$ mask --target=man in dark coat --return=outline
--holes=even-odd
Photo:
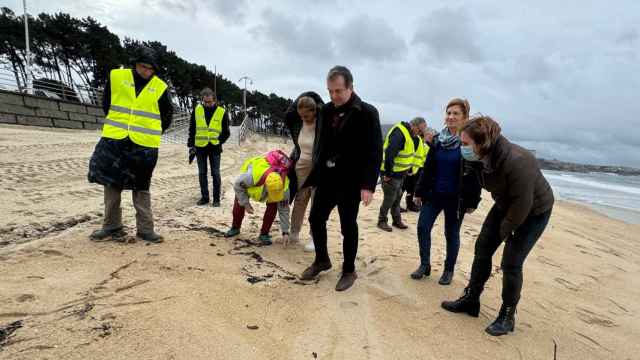
[[[101,241],[124,236],[120,204],[122,190],[132,190],[132,198],[136,213],[137,237],[150,242],[162,242],[163,238],[154,231],[150,194],[149,190],[152,174],[158,158],[158,148],[143,146],[132,141],[129,135],[123,139],[116,139],[105,137],[103,131],[103,136],[98,143],[90,160],[88,178],[89,182],[104,185],[104,201],[105,209],[102,229],[94,231],[89,238],[95,241]],[[147,86],[153,79],[158,69],[153,50],[149,48],[143,48],[135,61],[135,69],[132,69],[134,84],[112,84],[111,78],[107,80],[104,91],[103,102],[103,110],[107,115],[112,107],[112,88],[120,86],[135,86],[135,93],[137,97],[144,91],[148,91]],[[157,104],[160,114],[162,133],[169,127],[172,121],[173,109],[168,89],[160,97]]]
[[[322,107],[314,144],[313,161],[313,169],[304,186],[316,186],[315,197],[309,218],[316,254],[315,262],[301,274],[301,279],[308,280],[315,278],[319,273],[332,267],[327,248],[327,231],[326,224],[332,210],[337,206],[340,217],[340,221],[343,238],[343,251],[344,259],[342,275],[336,286],[336,291],[343,291],[352,286],[357,277],[355,270],[355,262],[358,244],[358,230],[357,217],[361,200],[367,206],[372,200],[377,182],[382,156],[382,137],[378,112],[375,107],[361,100],[353,91],[353,78],[351,73],[345,66],[336,66],[329,71],[327,82],[331,102]]]

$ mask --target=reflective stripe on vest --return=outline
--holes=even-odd
[[[414,163],[415,149],[414,142],[409,131],[402,123],[399,123],[390,129],[386,136],[383,148],[383,159],[381,167],[381,171],[385,171],[385,164],[386,150],[389,144],[389,138],[393,131],[397,128],[401,131],[405,139],[405,143],[404,147],[396,156],[393,160],[393,172],[403,172],[411,169]]]
[[[271,166],[265,158],[264,156],[258,156],[247,159],[243,164],[241,168],[241,173],[246,173],[251,165],[252,173],[253,183],[257,184],[265,173]],[[265,185],[263,184],[259,186],[254,186],[247,189],[249,197],[255,201],[260,202],[266,202],[268,196]],[[284,193],[289,190],[289,180],[288,176],[285,176]]]
[[[415,174],[420,170],[418,169],[423,168],[426,160],[427,155],[430,149],[430,148],[421,138],[421,146],[420,146],[416,149],[416,153],[414,157],[414,163],[412,167],[411,174]]]
[[[106,138],[121,139],[128,137],[136,144],[151,148],[158,148],[161,142],[162,124],[158,101],[167,89],[167,84],[154,75],[136,97],[133,69],[115,69],[110,72],[111,102],[108,114],[103,122],[102,136]]]
[[[209,143],[215,145],[219,145],[219,136],[222,130],[222,120],[226,110],[222,106],[218,106],[214,112],[208,127],[206,123],[204,107],[200,104],[198,104],[195,109],[195,120],[196,124],[195,143],[195,147],[205,147]]]

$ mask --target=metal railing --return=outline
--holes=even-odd
[[[289,134],[280,134],[274,133],[262,128],[257,128],[253,120],[246,115],[240,126],[240,129],[238,135],[238,144],[240,144],[248,138],[251,134],[260,136],[264,136],[264,140],[268,141],[270,137],[285,141],[283,143],[287,143],[290,137]]]
[[[240,126],[240,129],[238,133],[238,143],[239,145],[245,140],[248,135],[248,131],[250,130],[249,125],[250,127],[249,123],[252,121],[250,119],[246,114]]]
[[[172,124],[170,128],[163,134],[162,138],[163,142],[177,144],[181,144],[186,145],[188,140],[188,136],[190,117],[190,112],[183,112],[174,113]]]
[[[33,95],[53,99],[92,105],[100,105],[102,101],[103,89],[74,84],[70,84],[56,80],[44,79],[33,79]],[[12,69],[0,68],[0,89],[8,91],[23,93],[27,93],[27,87],[19,80],[22,76],[16,74]]]

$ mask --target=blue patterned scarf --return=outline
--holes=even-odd
[[[438,135],[438,141],[443,148],[448,150],[455,149],[460,147],[460,137],[451,133],[448,127],[444,127],[444,128]]]

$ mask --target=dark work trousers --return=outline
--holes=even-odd
[[[552,211],[551,209],[539,215],[529,215],[521,225],[507,238],[503,252],[501,264],[503,275],[502,299],[504,305],[516,306],[519,301],[523,282],[522,271],[526,258],[547,226]],[[487,215],[475,245],[475,252],[469,285],[476,293],[480,294],[491,274],[492,268],[492,257],[504,239],[500,239],[500,226],[505,216],[505,212],[494,205]]]
[[[400,177],[392,177],[387,181],[382,180],[381,188],[382,187],[384,197],[380,208],[378,222],[381,223],[387,223],[388,218],[388,214],[390,211],[393,223],[400,223],[401,221],[400,203],[402,198],[404,176]]]
[[[333,209],[337,206],[340,220],[341,230],[343,238],[343,272],[350,273],[355,271],[355,262],[358,245],[358,227],[357,220],[360,202],[360,190],[356,187],[346,188],[337,181],[325,181],[316,187],[313,204],[310,212],[309,221],[316,253],[315,263],[330,262],[327,246],[327,221]]]
[[[199,176],[199,181],[202,199],[209,200],[208,179],[208,171],[207,167],[209,162],[212,179],[213,202],[220,202],[220,188],[221,184],[220,165],[221,153],[214,153],[210,146],[203,148],[196,148],[196,153]]]

